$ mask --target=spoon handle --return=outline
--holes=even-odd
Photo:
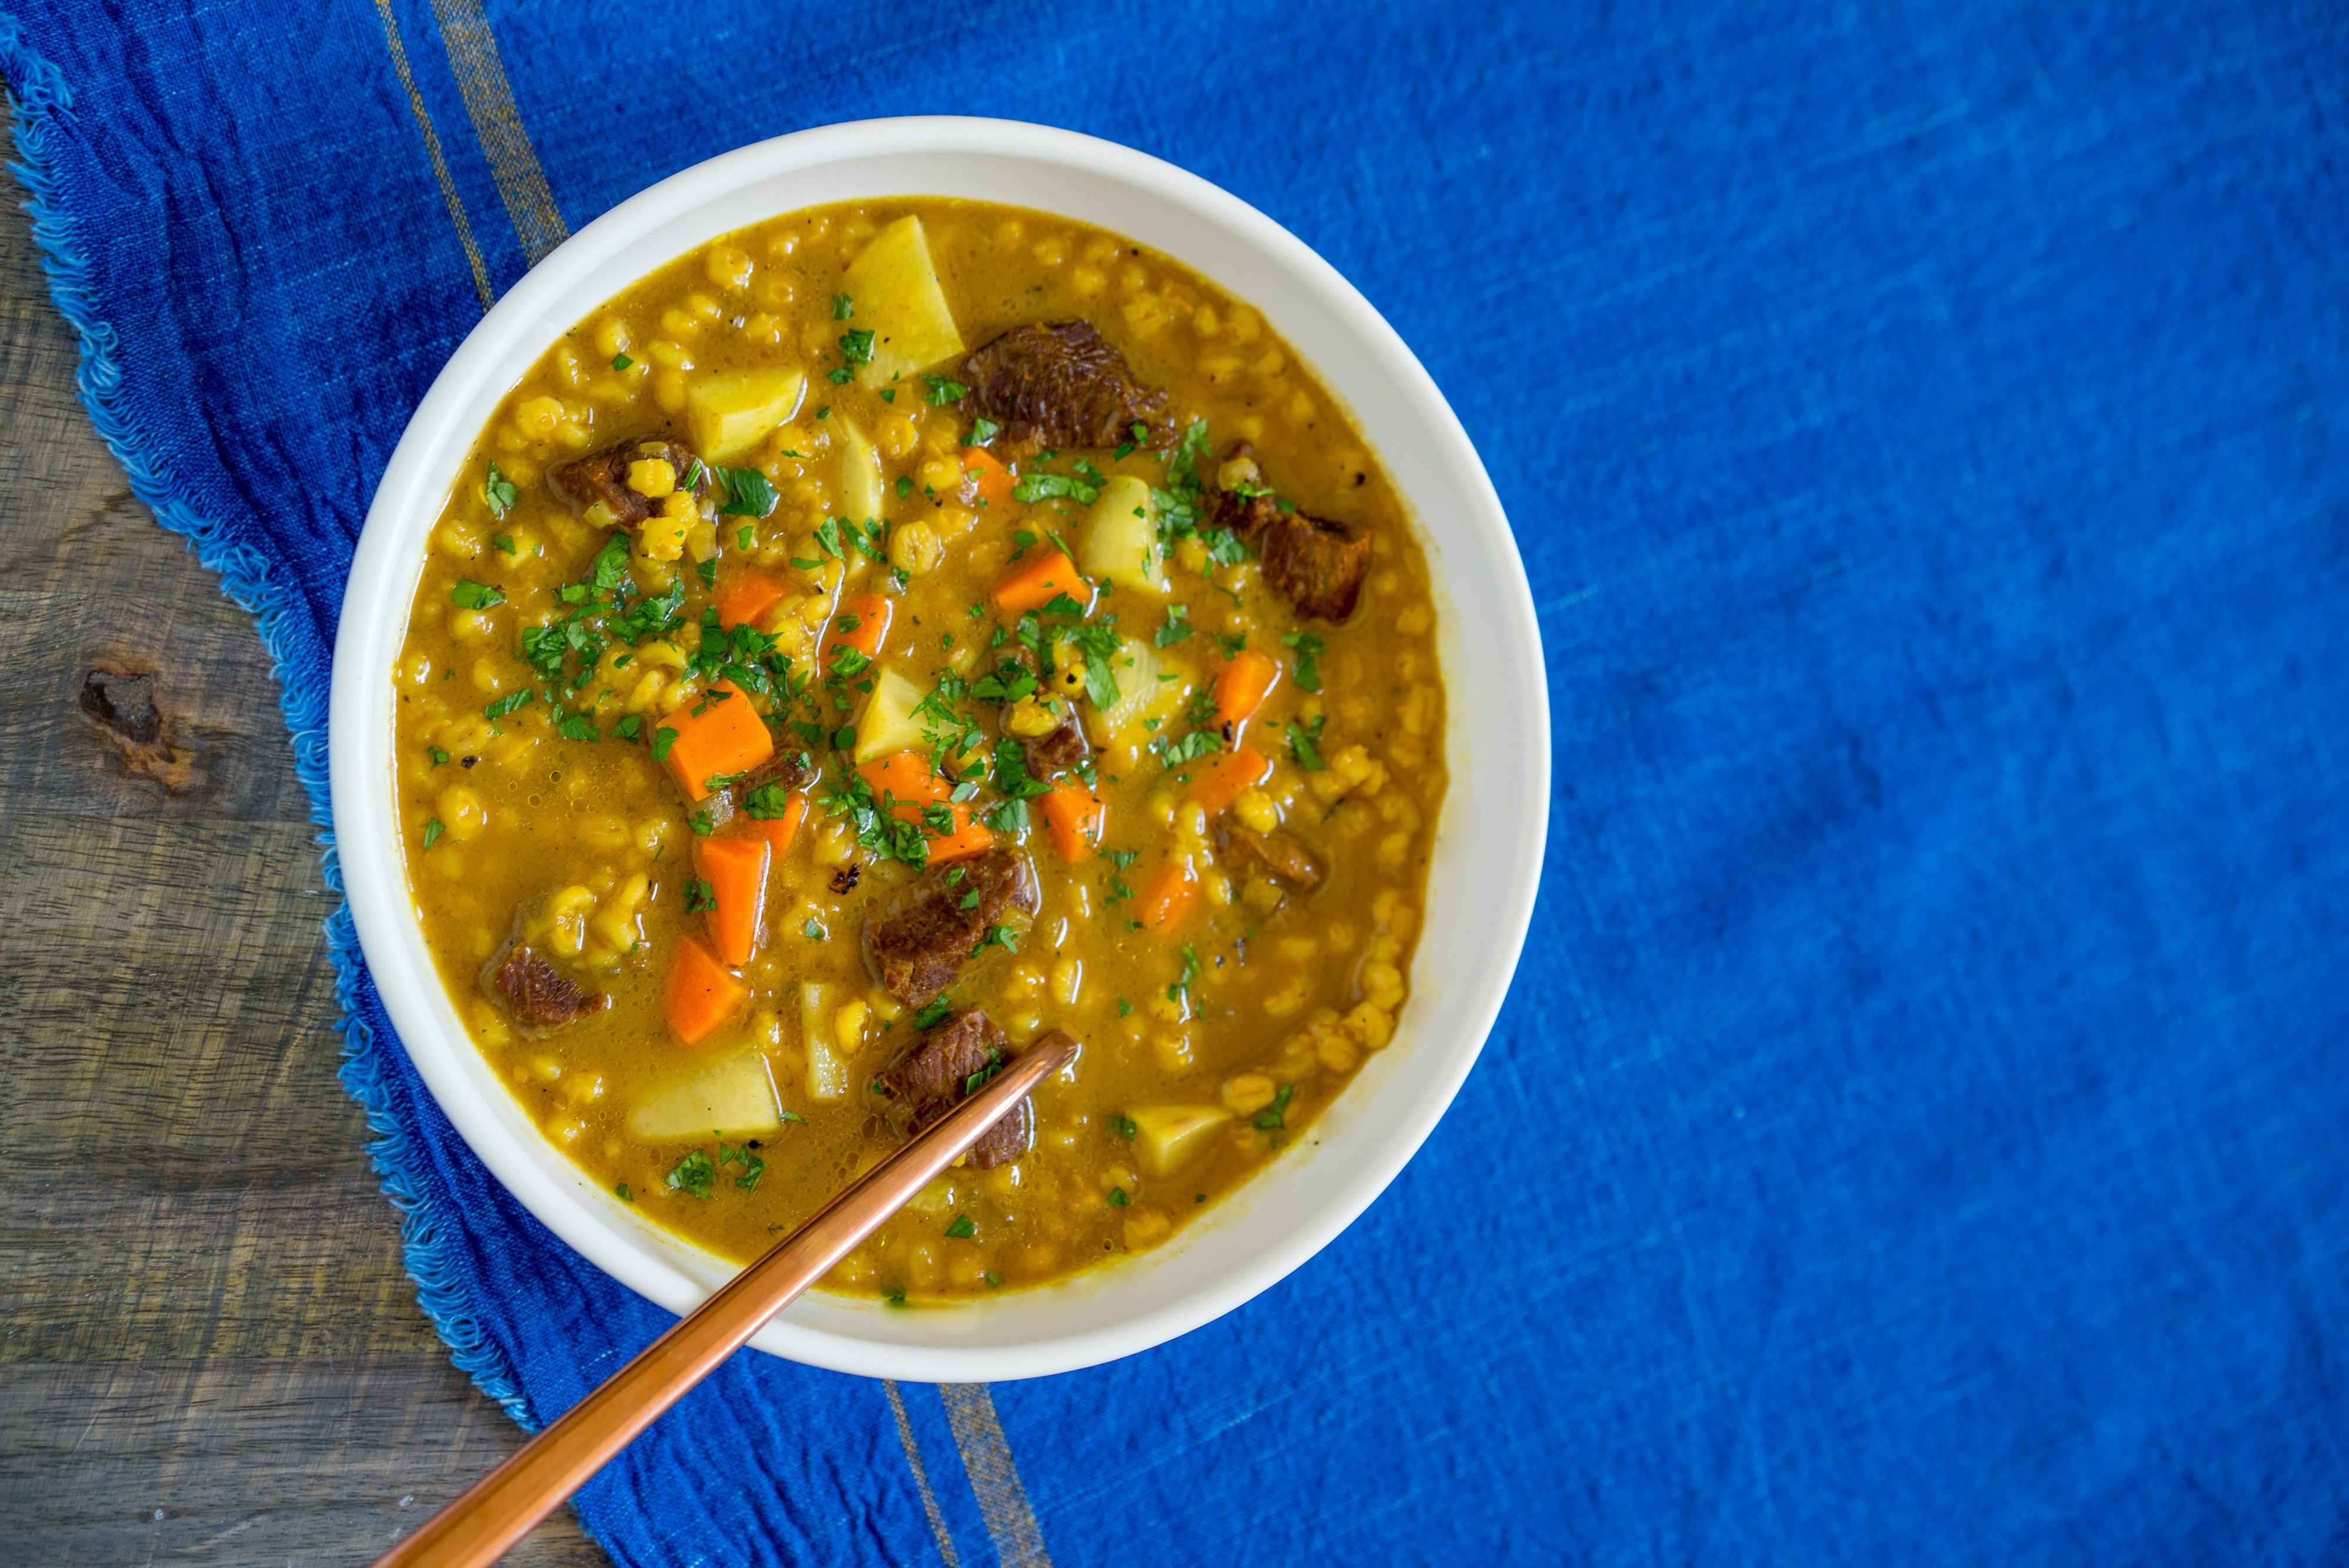
[[[376,1561],[375,1568],[467,1568],[493,1563],[587,1479],[947,1168],[1024,1096],[1073,1057],[1078,1042],[1056,1030],[1012,1060],[1001,1073],[860,1179],[473,1486]]]

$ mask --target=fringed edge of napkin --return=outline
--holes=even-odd
[[[366,1149],[400,1221],[403,1262],[424,1312],[460,1370],[528,1431],[540,1426],[511,1365],[474,1316],[473,1304],[448,1263],[440,1236],[441,1203],[423,1186],[413,1129],[398,1120],[387,1075],[395,1069],[387,1054],[402,1049],[389,1029],[377,1030],[364,1014],[373,993],[347,902],[335,846],[327,772],[328,674],[297,669],[288,657],[285,629],[294,590],[272,580],[266,557],[231,538],[223,523],[203,517],[175,493],[140,427],[122,370],[120,337],[100,312],[90,261],[81,248],[59,164],[63,143],[74,134],[74,93],[63,72],[31,47],[17,18],[0,11],[0,71],[13,118],[16,158],[6,166],[27,192],[33,235],[54,302],[78,339],[77,388],[99,436],[124,470],[132,492],[165,528],[183,536],[230,600],[253,616],[281,691],[281,706],[320,840],[325,884],[338,903],[324,923],[335,968],[343,1045],[339,1081],[364,1111],[372,1137]]]

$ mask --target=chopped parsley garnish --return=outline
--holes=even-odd
[[[1080,504],[1091,504],[1099,498],[1099,485],[1078,476],[1037,472],[1023,475],[1013,487],[1013,498],[1024,504],[1032,504],[1042,500],[1067,499]]]
[[[1170,1002],[1184,1005],[1188,1005],[1190,986],[1203,971],[1203,967],[1193,945],[1186,943],[1180,950],[1184,962],[1181,977],[1167,988],[1166,994]]]
[[[718,907],[713,887],[705,879],[694,878],[688,880],[686,886],[686,909],[688,914],[707,910],[715,910]]]
[[[1153,742],[1153,749],[1158,753],[1164,766],[1171,769],[1220,751],[1225,747],[1222,737],[1216,730],[1194,730],[1178,739],[1167,739]]]
[[[743,800],[743,809],[747,815],[757,820],[778,820],[790,812],[792,798],[779,783],[768,783],[748,792]],[[802,762],[812,762],[802,753]]]
[[[802,934],[808,940],[819,941],[826,940],[826,929],[816,918],[811,917],[804,925]]]
[[[1132,1004],[1123,998],[1118,998],[1119,1013],[1120,1017],[1130,1016],[1133,1010]]]
[[[895,491],[897,497],[902,500],[910,495],[914,483],[910,475],[900,474],[895,483]]]
[[[484,716],[492,721],[502,718],[530,704],[536,698],[534,689],[524,687],[498,699],[488,704],[484,710]]]
[[[1131,1200],[1129,1196],[1123,1187],[1112,1189],[1106,1200],[1110,1207],[1121,1208],[1129,1206]]]
[[[974,1221],[966,1214],[958,1214],[944,1233],[952,1239],[969,1239],[975,1236],[976,1229]]]
[[[541,679],[573,695],[583,690],[594,677],[605,652],[616,646],[635,646],[671,632],[681,624],[687,587],[678,580],[659,595],[641,597],[628,574],[630,556],[626,535],[616,533],[608,537],[580,580],[561,586],[555,596],[568,612],[549,625],[523,627],[520,636],[521,655]],[[621,654],[614,662],[633,659],[633,654]]]
[[[592,717],[585,713],[566,712],[558,719],[557,730],[562,738],[576,742],[596,742],[602,740],[602,735]]]
[[[974,421],[968,440],[968,444],[983,447],[989,444],[1000,433],[1001,426],[993,421],[984,418],[977,418]]]
[[[452,588],[451,600],[462,608],[474,611],[484,611],[505,602],[505,595],[498,588],[466,578],[460,578]]]
[[[1195,419],[1174,448],[1164,454],[1165,485],[1153,490],[1162,545],[1170,547],[1183,538],[1196,535],[1205,543],[1210,560],[1216,566],[1230,566],[1251,558],[1247,547],[1230,529],[1204,527],[1207,505],[1200,468],[1210,455],[1206,421]]]
[[[1297,659],[1297,680],[1299,686],[1309,691],[1318,692],[1321,690],[1317,661],[1318,658],[1326,649],[1319,636],[1308,631],[1299,630],[1285,634],[1281,640],[1296,652]]]
[[[698,1147],[686,1154],[667,1176],[667,1185],[706,1201],[711,1197],[718,1171],[707,1153]]]
[[[727,500],[719,509],[720,514],[764,519],[772,511],[777,500],[776,492],[762,472],[753,468],[722,469],[713,470],[727,493]]]
[[[662,726],[656,731],[651,748],[651,756],[655,762],[664,762],[667,759],[670,750],[679,732],[672,728]]]
[[[854,317],[854,301],[852,296],[846,294],[835,294],[833,297],[833,318],[836,320],[847,320]]]
[[[502,473],[494,460],[487,463],[487,477],[483,488],[483,498],[493,519],[502,520],[518,501],[518,488]]]
[[[785,1110],[781,1113],[781,1119],[787,1122],[802,1125],[807,1125],[804,1117],[795,1111]]]
[[[721,1138],[719,1143],[719,1167],[721,1170],[730,1167],[740,1166],[742,1173],[735,1178],[734,1186],[744,1190],[754,1192],[767,1168],[763,1158],[750,1149],[748,1146],[730,1147]]]
[[[688,819],[690,830],[698,836],[709,837],[714,831],[714,819],[711,812],[706,808],[690,813]]]
[[[990,1046],[988,1064],[966,1077],[964,1085],[964,1094],[966,1097],[976,1093],[994,1077],[1000,1074],[1003,1066],[998,1053]]]
[[[1111,664],[1120,647],[1115,629],[1116,617],[1111,615],[1099,623],[1072,628],[1066,635],[1085,659],[1087,693],[1097,708],[1105,711],[1118,703],[1121,692]]]
[[[1130,1140],[1137,1136],[1138,1129],[1136,1124],[1127,1116],[1121,1115],[1113,1117],[1112,1124],[1115,1131],[1122,1137]]]
[[[1294,1094],[1294,1085],[1282,1085],[1276,1094],[1271,1104],[1257,1113],[1252,1119],[1254,1127],[1260,1130],[1272,1130],[1285,1127],[1285,1112]]]
[[[428,748],[428,754],[431,757],[433,766],[437,767],[450,761],[450,753],[438,747]]]
[[[915,1023],[916,1028],[925,1031],[930,1030],[952,1012],[952,1003],[946,997],[940,997],[924,1008],[916,1015]]]
[[[638,715],[631,714],[623,717],[614,724],[610,732],[614,738],[633,742],[638,739],[641,732],[641,720]]]
[[[1326,722],[1326,715],[1318,715],[1309,725],[1301,726],[1292,722],[1286,726],[1292,758],[1305,771],[1322,771],[1326,765],[1317,748]]]
[[[626,1183],[620,1183],[616,1186],[615,1190],[616,1196],[623,1201],[633,1202],[633,1195],[629,1185]]]
[[[922,378],[929,389],[925,400],[932,407],[945,407],[958,401],[968,395],[969,389],[968,386],[943,376],[930,375]]]
[[[852,366],[868,365],[872,363],[875,332],[871,329],[852,329],[836,340],[847,365]]]
[[[1168,607],[1166,623],[1154,634],[1154,645],[1163,649],[1187,639],[1194,634],[1195,629],[1188,622],[1188,607],[1175,603]]]
[[[611,369],[616,371],[624,371],[635,362],[628,355],[622,353],[615,355],[610,363]]]
[[[436,817],[429,818],[425,826],[422,843],[422,848],[429,850],[445,832],[444,825]]]

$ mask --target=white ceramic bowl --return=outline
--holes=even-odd
[[[331,779],[337,846],[357,929],[391,1020],[438,1103],[481,1160],[548,1228],[612,1276],[673,1313],[689,1310],[731,1272],[725,1262],[658,1231],[554,1150],[470,1043],[431,963],[404,879],[395,811],[393,667],[438,512],[471,443],[512,386],[555,338],[619,290],[684,251],[776,213],[843,200],[917,195],[970,198],[1051,212],[1128,236],[1181,261],[1258,308],[1349,407],[1415,514],[1442,612],[1440,650],[1449,699],[1449,792],[1441,815],[1423,930],[1397,1034],[1315,1124],[1315,1134],[1159,1249],[1056,1285],[967,1305],[912,1311],[813,1294],[784,1312],[752,1342],[769,1352],[835,1371],[936,1382],[991,1382],[1071,1370],[1151,1347],[1237,1307],[1306,1262],[1368,1206],[1424,1141],[1474,1063],[1501,1003],[1527,927],[1543,857],[1548,787],[1547,710],[1537,619],[1519,556],[1490,482],[1456,418],[1410,349],[1357,291],[1302,243],[1239,200],[1185,171],[1123,147],[1032,124],[927,117],[846,124],[781,137],[707,161],[645,191],[582,230],[525,276],[467,337],[412,417],[375,497],[356,556],[336,641],[331,713]]]

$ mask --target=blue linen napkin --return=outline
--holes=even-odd
[[[682,165],[781,130],[883,114],[955,111],[1039,119],[1127,142],[1199,171],[1288,224],[1355,281],[1422,355],[1478,442],[1516,526],[1542,617],[1557,729],[1552,833],[1533,941],[1485,1058],[1424,1152],[1368,1216],[1292,1280],[1219,1324],[1112,1367],[991,1390],[884,1386],[741,1355],[580,1494],[581,1519],[619,1563],[2307,1562],[2337,1556],[2349,1529],[2344,1263],[2349,1250],[2349,827],[2342,761],[2349,701],[2349,171],[2343,21],[2323,5],[1789,6],[1725,0],[1568,11],[1421,0],[1337,13],[1276,4],[690,7],[386,0],[309,8],[5,0],[0,54],[57,300],[83,336],[83,390],[139,493],[259,616],[321,826],[327,660],[356,527],[409,409],[488,302],[572,228]],[[476,1381],[528,1426],[563,1409],[667,1321],[583,1264],[492,1183],[421,1091],[337,915],[349,1063],[428,1312]]]

